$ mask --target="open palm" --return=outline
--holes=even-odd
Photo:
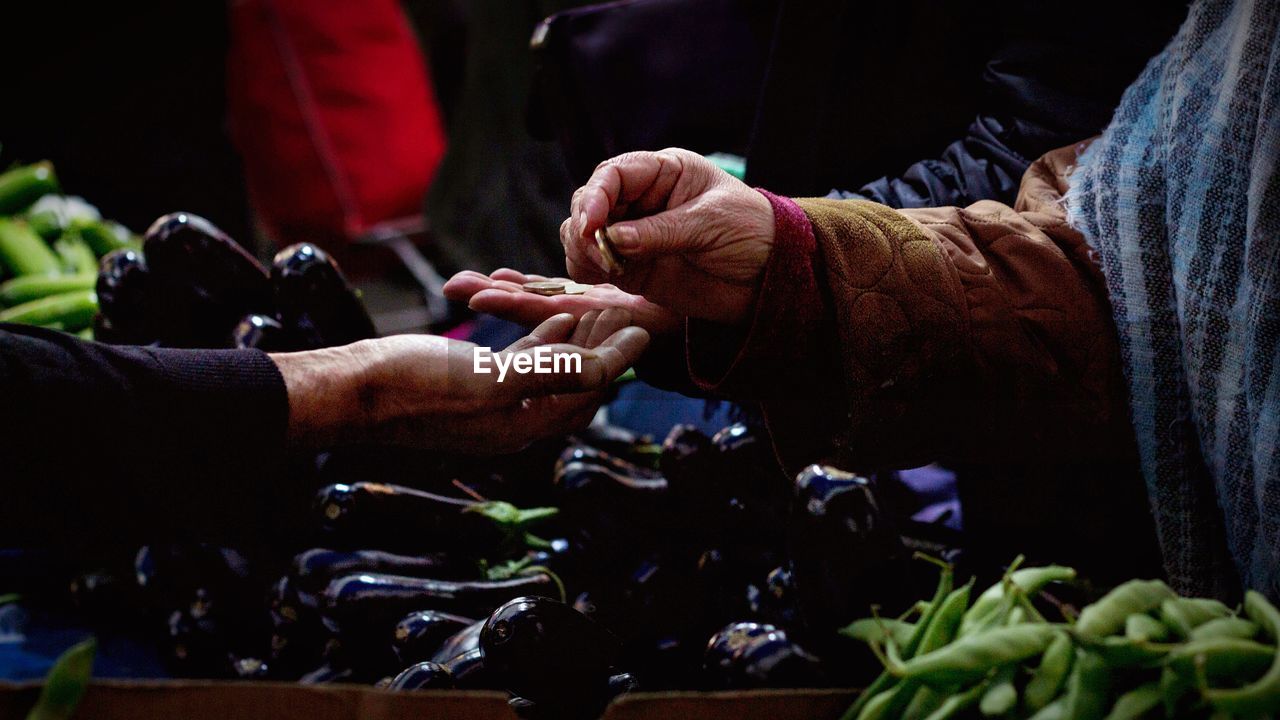
[[[524,273],[504,268],[487,275],[472,271],[460,272],[448,281],[444,288],[445,295],[452,300],[466,302],[471,309],[497,316],[528,327],[534,326],[559,313],[569,313],[579,318],[591,311],[619,307],[630,311],[633,324],[643,328],[654,336],[675,332],[681,327],[682,317],[637,295],[626,292],[610,284],[595,285],[583,294],[546,296],[523,291],[522,285],[527,282],[548,280],[545,276]],[[550,278],[566,282],[564,278]]]

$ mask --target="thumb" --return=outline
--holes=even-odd
[[[608,236],[617,251],[627,258],[640,258],[682,254],[695,242],[699,229],[699,223],[696,217],[685,208],[676,208],[638,219],[618,222],[607,228]]]
[[[551,372],[532,372],[508,377],[498,391],[509,399],[533,398],[552,394],[602,390],[637,361],[648,343],[649,337],[645,330],[634,326],[620,329],[595,348],[584,348],[567,344],[556,344],[541,346],[547,357],[578,357],[577,363],[568,362]]]

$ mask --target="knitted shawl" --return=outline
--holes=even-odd
[[[1280,177],[1276,171],[1280,136],[1280,0],[1198,0],[1169,46],[1153,59],[1124,96],[1108,129],[1082,154],[1067,197],[1070,224],[1085,233],[1103,268],[1119,335],[1141,461],[1170,581],[1182,592],[1234,597],[1244,585],[1280,599]]]

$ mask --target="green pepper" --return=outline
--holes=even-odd
[[[0,263],[4,264],[15,276],[28,275],[50,275],[62,273],[62,263],[46,243],[23,221],[0,218]]]
[[[68,332],[77,332],[91,323],[97,311],[97,298],[93,290],[78,290],[49,296],[0,311],[0,322],[9,322],[36,325],[59,325]]]
[[[44,195],[58,191],[59,185],[52,164],[47,161],[37,163],[13,169],[0,175],[0,214],[11,214],[22,210]]]

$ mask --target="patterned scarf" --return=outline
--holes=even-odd
[[[1070,223],[1084,232],[1101,260],[1119,334],[1142,464],[1170,580],[1181,592],[1236,597],[1244,585],[1280,600],[1280,176],[1275,172],[1280,143],[1280,0],[1199,0],[1168,47],[1152,61],[1125,94],[1108,129],[1081,157],[1067,199]]]

